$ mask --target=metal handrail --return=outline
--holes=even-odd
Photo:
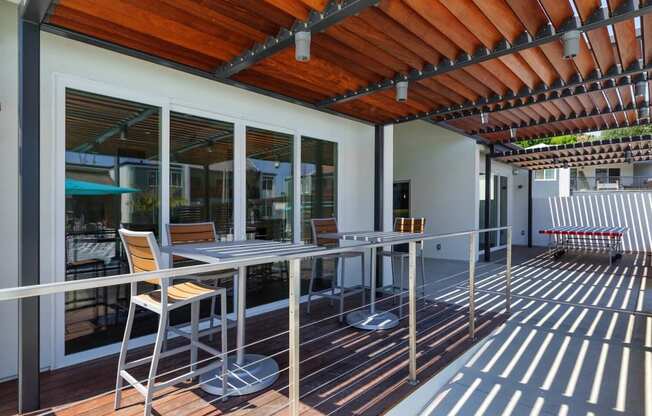
[[[512,226],[505,226],[441,234],[426,233],[403,238],[390,238],[379,241],[364,241],[344,247],[324,248],[319,247],[293,254],[279,255],[259,255],[248,258],[229,260],[218,263],[197,265],[149,272],[86,279],[81,281],[59,282],[5,289],[0,289],[0,301],[6,301],[46,295],[132,283],[155,279],[165,279],[283,261],[289,261],[289,330],[285,332],[289,335],[289,364],[287,368],[289,374],[288,395],[289,413],[293,416],[299,416],[300,400],[300,335],[300,263],[302,259],[356,251],[362,248],[374,248],[398,244],[408,244],[408,363],[409,373],[408,382],[413,385],[417,383],[416,345],[417,341],[416,319],[417,309],[416,259],[417,243],[469,235],[469,337],[475,340],[475,266],[478,248],[477,243],[479,234],[505,230],[507,234],[507,243],[506,288],[505,292],[507,313],[509,314],[511,299],[510,289],[512,248]]]
[[[358,251],[362,248],[382,247],[387,245],[404,244],[416,241],[428,241],[503,230],[511,230],[511,226],[505,226],[478,230],[470,230],[441,234],[423,234],[418,237],[395,239],[382,242],[365,242],[361,241],[357,244],[344,247],[326,248],[318,250],[286,255],[267,255],[208,264],[194,265],[148,272],[124,274],[91,278],[82,280],[48,283],[0,289],[0,301],[7,301],[39,296],[56,294],[82,290],[93,289],[157,279],[178,278],[195,274],[200,274],[277,262],[324,256],[354,251]]]

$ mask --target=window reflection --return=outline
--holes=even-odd
[[[292,201],[293,179],[292,175],[293,157],[292,145],[293,136],[266,130],[248,127],[246,134],[246,152],[247,156],[246,173],[247,203],[246,219],[247,229],[247,238],[252,239],[276,240],[287,241],[292,240]]]
[[[310,219],[318,218],[336,217],[337,199],[337,143],[306,137],[302,137],[301,146],[301,189],[302,211],[302,236],[304,241],[308,242],[312,241]]]
[[[202,118],[175,112],[170,114],[170,222],[175,223],[183,223],[213,221],[219,238],[223,240],[232,240],[233,233],[233,124],[219,121]]]
[[[160,145],[159,109],[151,106],[68,89],[66,93],[66,118],[65,243],[66,281],[128,272],[128,266],[122,254],[116,230],[123,224],[127,228],[152,231],[158,234],[159,227],[160,175],[159,163]],[[72,292],[66,295],[65,352],[69,354],[116,342],[121,339],[128,306],[129,288],[124,286]],[[133,327],[140,334],[154,332],[156,323],[146,311],[138,317],[139,323]]]

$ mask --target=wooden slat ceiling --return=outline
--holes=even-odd
[[[562,42],[555,41],[411,83],[407,102],[399,103],[394,98],[394,89],[388,89],[329,105],[330,110],[377,124],[393,123],[404,117],[452,107],[480,108],[478,101],[498,94],[506,99],[483,107],[489,114],[488,124],[482,124],[479,115],[454,111],[434,117],[432,121],[496,142],[613,128],[641,123],[635,109],[644,102],[634,96],[632,78],[619,76],[615,71],[652,63],[651,15],[642,16],[582,34],[579,55],[573,60],[562,60]],[[408,72],[455,59],[464,53],[473,55],[479,47],[494,49],[503,39],[513,43],[525,33],[534,37],[549,24],[558,29],[574,16],[585,25],[601,6],[601,0],[380,0],[375,7],[369,7],[312,36],[311,59],[307,62],[296,62],[293,47],[287,48],[232,76],[233,80],[301,101],[314,104]],[[211,73],[221,66],[284,28],[290,29],[296,20],[307,20],[311,11],[321,12],[328,6],[325,0],[60,0],[51,9],[45,24],[85,35]],[[569,94],[545,92],[532,103],[507,98],[544,85],[551,87],[585,80],[597,74],[613,74],[614,85],[586,82],[586,92]],[[627,4],[628,0],[607,0],[611,12]],[[510,126],[519,126],[514,135],[509,130]]]
[[[584,142],[554,146],[540,147],[493,154],[495,160],[530,170],[534,170],[595,165],[644,161],[652,160],[652,136],[646,135]]]

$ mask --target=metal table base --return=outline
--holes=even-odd
[[[279,378],[279,367],[276,361],[272,358],[256,354],[245,354],[241,364],[237,363],[236,355],[230,356],[228,361],[230,372],[228,376],[228,392],[229,396],[251,394],[270,387]],[[222,387],[221,366],[215,370],[204,374],[200,378],[200,387],[209,394],[221,396],[223,394]]]

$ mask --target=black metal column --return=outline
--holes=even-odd
[[[384,197],[383,193],[384,171],[384,129],[382,125],[376,125],[375,130],[374,153],[375,157],[374,170],[374,230],[381,231],[383,230],[383,201]],[[376,261],[376,268],[377,272],[376,283],[382,286],[383,278],[383,264],[379,256],[373,261]]]
[[[493,181],[491,167],[491,156],[494,150],[493,145],[490,145],[488,151],[485,155],[485,194],[484,217],[485,228],[490,228],[490,216],[491,194],[491,181]],[[491,232],[485,232],[483,236],[484,238],[484,258],[485,262],[489,262],[491,258],[490,244],[491,242]]]
[[[533,188],[532,190],[533,184],[533,171],[528,169],[528,229],[528,247],[532,248],[533,244],[532,224],[533,220]]]
[[[40,24],[20,18],[18,23],[19,29],[19,167],[19,222],[20,226],[19,243],[19,284],[23,286],[39,284],[39,265],[40,261],[39,244],[39,217],[40,127],[40,98]],[[19,413],[37,410],[40,406],[39,367],[39,343],[40,339],[39,322],[39,297],[34,297],[19,301],[19,332],[18,393]]]

